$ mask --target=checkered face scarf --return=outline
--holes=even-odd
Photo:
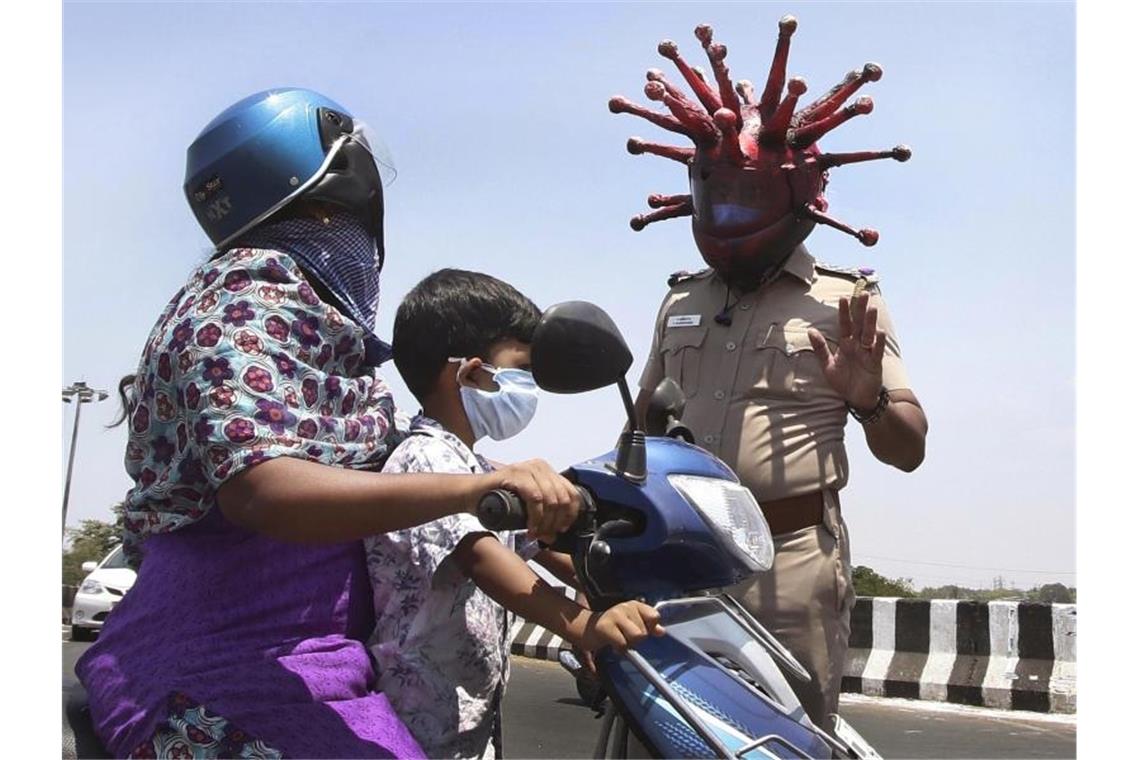
[[[365,226],[352,214],[338,211],[330,215],[327,222],[311,218],[294,218],[256,228],[242,238],[238,245],[275,250],[288,254],[308,273],[315,277],[337,300],[348,316],[365,331],[365,363],[376,367],[391,357],[391,348],[373,333],[379,302],[379,274],[380,258],[373,238]]]

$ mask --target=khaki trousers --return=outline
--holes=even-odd
[[[808,715],[817,726],[829,732],[834,729],[829,715],[838,713],[838,700],[850,634],[850,615],[855,596],[851,575],[849,539],[846,525],[842,518],[837,491],[825,490],[823,524],[775,536],[775,558],[772,568],[730,588],[729,592],[784,644],[812,676],[810,684],[789,676],[788,680]]]

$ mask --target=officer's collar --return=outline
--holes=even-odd
[[[797,245],[785,261],[775,279],[782,275],[787,274],[809,285],[815,281],[815,267],[816,261],[802,243]],[[720,280],[725,281],[718,273],[714,273]]]
[[[807,284],[811,284],[814,280],[815,274],[815,259],[801,242],[792,252],[783,267],[782,272],[793,276]]]

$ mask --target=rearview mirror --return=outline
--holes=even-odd
[[[87,561],[82,563],[81,568],[82,573],[90,573],[94,571],[97,567],[97,562],[93,561]]]
[[[606,312],[596,305],[582,301],[569,301],[551,306],[545,311],[533,337],[531,348],[532,371],[537,385],[544,390],[556,393],[578,393],[598,389],[621,381],[632,364],[632,355],[616,325]]]

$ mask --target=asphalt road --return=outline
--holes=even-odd
[[[1074,758],[1076,751],[1076,725],[1070,718],[953,707],[900,700],[883,700],[844,696],[840,713],[886,758]],[[507,758],[591,758],[600,722],[578,698],[571,680],[557,664],[516,657],[512,659],[512,676],[506,692],[503,715],[505,750]],[[89,645],[68,641],[65,633],[63,647],[63,683],[65,696],[76,684],[73,673],[74,662]]]

